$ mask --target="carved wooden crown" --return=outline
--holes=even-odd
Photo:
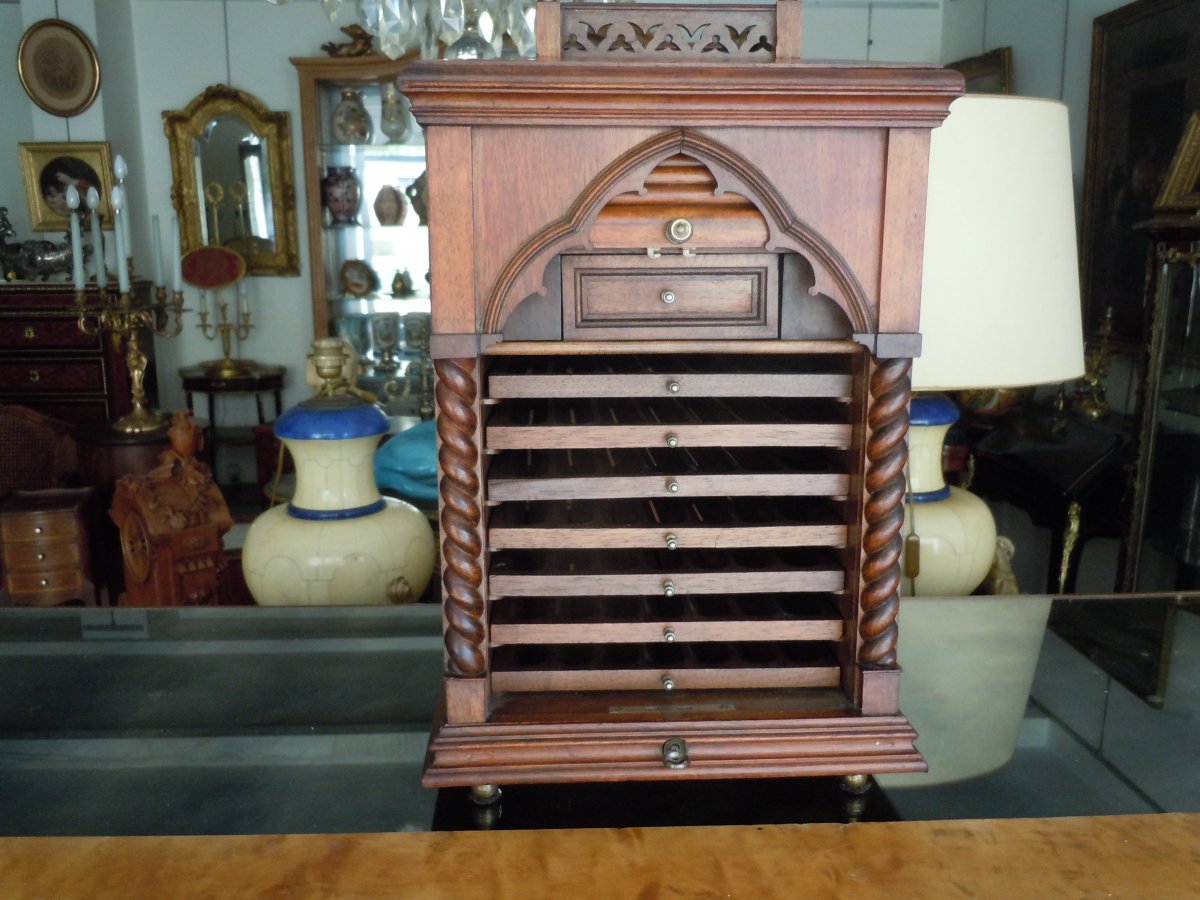
[[[538,59],[606,63],[653,62],[725,63],[768,62],[800,57],[802,0],[782,0],[770,5],[691,5],[635,3],[571,3],[539,2],[537,12]]]

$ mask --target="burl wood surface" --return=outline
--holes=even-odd
[[[467,832],[412,834],[83,838],[11,838],[0,841],[0,868],[5,896],[28,898],[288,898],[519,898],[789,898],[853,900],[911,898],[1145,898],[1155,900],[1196,897],[1200,876],[1200,814],[1013,820],[557,831]]]

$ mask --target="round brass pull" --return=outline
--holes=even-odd
[[[668,675],[662,676],[662,685],[664,690],[671,691],[675,689],[676,685],[674,679]]]
[[[38,535],[42,534],[44,530],[42,526],[35,526],[33,530],[34,534]]]
[[[663,629],[663,638],[666,643],[674,643],[677,638],[676,632],[669,626]]]
[[[28,373],[28,379],[30,382],[37,383],[40,379],[40,372],[35,369],[31,369]]]
[[[47,587],[49,584],[49,580],[44,578],[39,581],[41,587]]]
[[[669,480],[666,485],[666,489],[668,493],[675,494],[680,491],[680,484],[675,480]]]
[[[672,394],[677,394],[681,391],[681,387],[678,381],[672,381],[667,384],[667,391]]]
[[[660,298],[664,304],[671,304],[675,302],[676,298],[676,293],[668,289],[661,291]]]
[[[668,768],[675,769],[683,769],[688,767],[690,763],[686,741],[682,738],[672,737],[665,741],[662,747],[663,764]]]
[[[665,537],[665,544],[667,549],[672,551],[677,550],[679,545],[677,537],[673,534],[667,534]]]
[[[44,553],[38,553],[36,557],[37,561],[44,561],[46,558],[46,554]]]
[[[678,436],[673,433],[671,433],[666,436],[665,443],[670,448],[675,448],[679,447],[680,443]]]
[[[690,239],[693,233],[693,226],[686,218],[677,218],[672,220],[667,224],[666,231],[666,235],[670,241],[677,244],[681,244]]]
[[[663,596],[670,598],[674,596],[676,590],[673,581],[667,580],[663,585]]]

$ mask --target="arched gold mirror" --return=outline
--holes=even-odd
[[[164,129],[169,142],[173,175],[172,201],[179,218],[183,253],[208,245],[221,246],[238,251],[246,260],[248,275],[299,275],[299,270],[289,114],[269,111],[254,96],[224,85],[213,85],[181,111],[163,111]]]

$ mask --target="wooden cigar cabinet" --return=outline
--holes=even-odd
[[[424,773],[428,786],[473,786],[481,797],[504,783],[865,774],[924,769],[913,730],[898,708],[897,611],[910,365],[916,355],[929,138],[962,88],[958,74],[936,68],[827,65],[799,61],[799,0],[762,7],[538,4],[538,60],[433,62],[410,67],[399,80],[426,132],[445,632],[445,693]]]

